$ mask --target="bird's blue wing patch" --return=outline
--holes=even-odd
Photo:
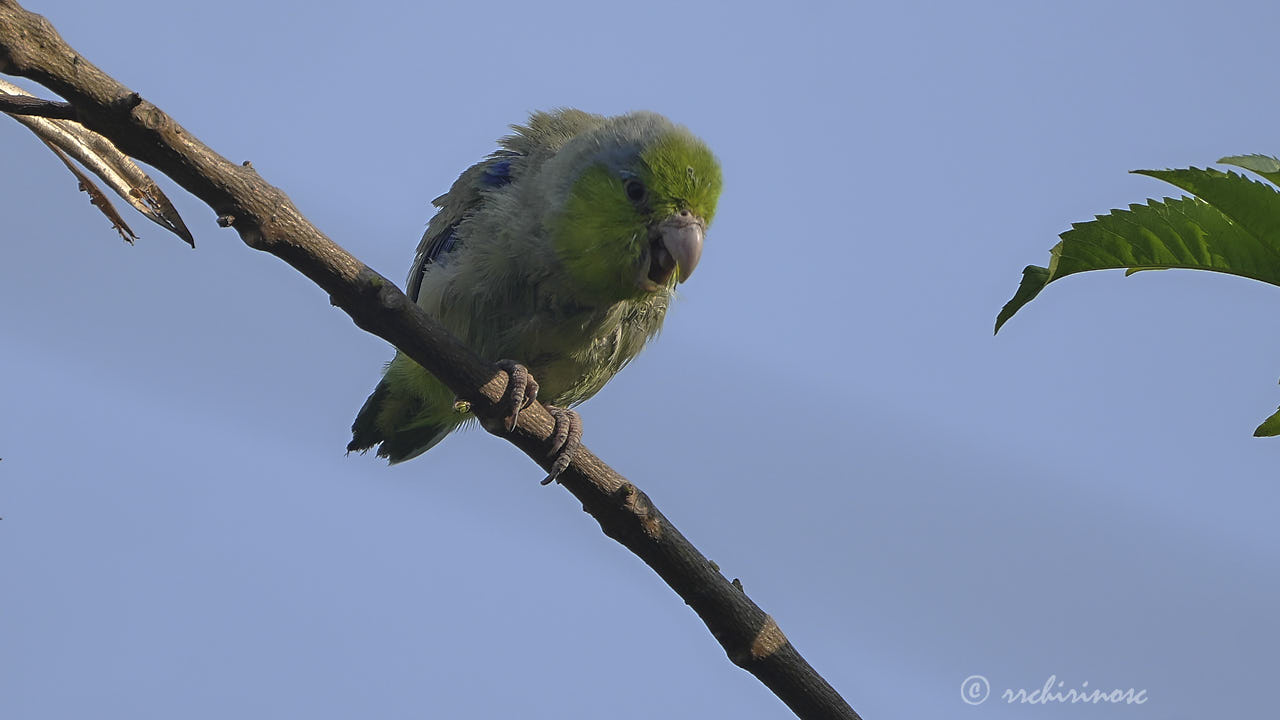
[[[427,242],[425,249],[418,258],[418,264],[414,269],[408,288],[411,299],[417,300],[422,276],[430,264],[446,262],[448,254],[458,246],[457,231],[460,221],[453,224]],[[512,159],[521,153],[500,150],[493,155],[490,162],[485,164],[473,187],[478,191],[470,202],[473,208],[479,204],[483,192],[505,186],[513,182],[512,167]]]
[[[488,188],[500,187],[509,183],[512,181],[511,170],[511,159],[504,159],[486,166],[481,181],[484,186]]]
[[[511,159],[507,157],[485,166],[479,179],[479,183],[482,189],[490,189],[504,186],[512,182],[511,167]],[[438,261],[457,246],[456,231],[459,223],[455,223],[445,231],[432,240],[423,257],[423,265]]]

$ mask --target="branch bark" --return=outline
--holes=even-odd
[[[247,246],[276,255],[316,283],[361,328],[390,342],[449,386],[482,420],[499,416],[508,374],[476,355],[406,297],[395,284],[364,265],[307,221],[281,190],[265,182],[249,164],[233,164],[194,137],[160,109],[104,73],[69,47],[43,17],[26,11],[13,0],[0,0],[0,72],[32,79],[68,101],[79,123],[111,140],[121,151],[160,170],[215,211],[220,225],[235,228]],[[598,522],[604,532],[640,557],[698,614],[734,663],[752,673],[801,718],[858,719],[858,715],[794,648],[773,619],[748,598],[736,581],[730,583],[654,506],[647,496],[583,446],[559,480]],[[521,413],[515,431],[501,434],[546,470],[550,464],[546,451],[554,420],[539,403]]]

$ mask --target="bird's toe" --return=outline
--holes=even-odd
[[[536,401],[539,388],[538,383],[525,367],[514,360],[504,359],[497,362],[498,367],[508,373],[509,380],[504,401],[507,410],[504,423],[506,430],[511,433],[515,428],[521,411]]]
[[[547,405],[547,409],[554,419],[555,423],[551,437],[548,457],[554,457],[553,464],[547,477],[541,483],[545,485],[551,483],[567,468],[581,444],[583,425],[580,415],[573,410]]]

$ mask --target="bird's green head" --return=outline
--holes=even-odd
[[[704,143],[686,130],[653,113],[634,113],[609,119],[604,125],[570,141],[553,160],[565,179],[561,187],[559,210],[548,219],[556,253],[581,292],[600,301],[618,301],[671,290],[677,282],[686,281],[699,261],[706,232],[715,212],[722,182],[720,164]]]

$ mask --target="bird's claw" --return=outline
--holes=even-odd
[[[547,477],[542,481],[543,485],[552,483],[568,467],[581,444],[583,429],[581,417],[575,411],[550,405],[544,405],[554,420],[553,431],[549,439],[548,457],[553,458],[552,466]],[[514,431],[521,411],[536,401],[539,388],[538,383],[525,367],[514,361],[504,359],[497,362],[498,367],[508,373],[509,379],[503,403],[507,412],[501,421],[507,433]]]
[[[505,359],[497,361],[497,366],[508,373],[509,379],[504,401],[508,411],[505,416],[504,425],[507,432],[514,431],[521,411],[536,401],[539,388],[538,383],[524,366],[512,360]]]
[[[581,444],[583,425],[580,415],[573,410],[547,405],[546,408],[553,418],[555,423],[550,440],[550,446],[547,456],[555,458],[548,475],[540,484],[547,485],[554,481],[569,465]]]

